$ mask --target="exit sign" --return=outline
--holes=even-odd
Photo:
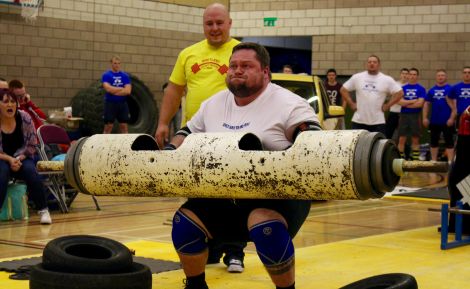
[[[265,17],[264,20],[264,26],[267,27],[272,27],[276,25],[276,22],[278,18],[276,17]]]

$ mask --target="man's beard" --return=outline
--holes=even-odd
[[[244,98],[249,97],[255,94],[262,88],[262,84],[259,85],[257,84],[251,87],[248,87],[245,83],[236,85],[229,82],[227,84],[228,89],[237,97]]]

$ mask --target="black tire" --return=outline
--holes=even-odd
[[[152,278],[150,269],[146,266],[138,263],[133,263],[127,272],[111,274],[82,274],[58,272],[46,270],[41,263],[32,267],[29,286],[30,289],[152,289]]]
[[[131,80],[132,88],[131,96],[127,98],[130,114],[130,120],[128,124],[129,133],[142,133],[154,135],[158,118],[158,109],[153,95],[145,84],[135,76],[129,74]],[[72,99],[71,104],[74,116],[84,117],[84,119],[81,123],[82,136],[88,136],[93,134],[102,133],[104,125],[103,120],[104,98],[105,92],[100,81],[96,81],[87,88],[79,91]],[[118,125],[116,121],[112,132],[118,132]]]
[[[71,235],[57,238],[49,242],[44,249],[42,259],[44,268],[53,271],[75,273],[109,273],[124,272],[130,268],[133,262],[132,255],[129,249],[122,244],[116,241],[98,236],[78,235]]]
[[[391,273],[389,274],[377,275],[360,280],[340,288],[341,289],[418,289],[418,285],[416,279],[412,276],[408,274],[400,273]]]

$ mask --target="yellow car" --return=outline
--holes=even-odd
[[[328,130],[335,129],[338,121],[338,117],[343,117],[345,114],[343,107],[330,105],[330,101],[327,95],[326,91],[320,78],[316,76],[308,75],[294,74],[272,73],[272,82],[281,86],[297,94],[307,100],[315,111],[320,121],[322,128]]]

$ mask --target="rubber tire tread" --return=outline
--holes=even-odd
[[[87,235],[72,235],[57,238],[49,242],[43,250],[42,263],[45,269],[59,272],[78,273],[116,273],[128,270],[131,266],[133,262],[132,254],[128,248],[117,241],[102,237]],[[86,250],[91,248],[95,250],[96,257],[89,255],[94,253]],[[69,254],[73,247],[74,254]]]
[[[110,274],[88,274],[68,273],[52,271],[44,269],[43,264],[41,263],[34,266],[31,271],[29,287],[31,289],[152,289],[152,273],[148,267],[139,263],[133,263],[128,271],[129,272]]]
[[[378,275],[359,280],[350,284],[340,288],[341,289],[418,289],[418,285],[416,279],[411,275],[403,273],[392,273],[386,274]]]

